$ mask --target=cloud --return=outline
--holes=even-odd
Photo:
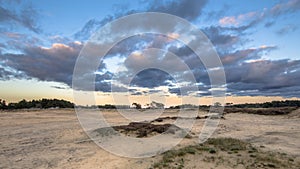
[[[51,86],[52,88],[59,89],[69,89],[67,87],[55,86]]]
[[[222,63],[226,66],[229,65],[239,64],[248,60],[258,59],[261,58],[261,55],[264,54],[268,53],[273,50],[277,49],[277,47],[275,46],[269,46],[263,45],[257,48],[252,48],[240,50],[235,51],[231,53],[227,53],[222,55],[221,58]]]
[[[286,90],[288,88],[293,88],[299,86],[300,82],[297,80],[300,76],[300,60],[289,60],[278,60],[274,61],[266,60],[261,60],[245,63],[235,65],[230,67],[225,68],[227,79],[227,86],[229,90],[236,95],[239,95],[241,91],[245,91],[240,94],[248,94],[252,93],[252,95],[264,95],[267,93],[272,93],[271,91],[277,90],[276,94],[282,96],[291,96],[291,92],[287,93]],[[299,97],[295,92],[294,96]]]
[[[52,81],[61,83],[67,85],[68,87],[72,87],[72,79],[74,66],[80,51],[83,45],[76,41],[67,44],[55,43],[50,47],[46,47],[28,46],[23,49],[22,54],[11,54],[7,53],[1,55],[0,60],[0,76],[1,80],[5,80],[17,78],[26,78],[30,79],[33,78],[42,81]],[[76,89],[80,90],[85,90],[91,85],[95,86],[96,91],[110,92],[112,89],[112,85],[110,82],[113,76],[113,74],[107,71],[100,74],[96,74],[95,78],[95,82],[87,82],[85,77],[81,77],[82,81],[81,85]],[[126,88],[117,86],[113,86],[115,91],[126,91]],[[105,67],[105,64],[101,64],[101,66],[97,69],[101,72]],[[51,86],[58,89],[62,89],[61,87]],[[90,72],[93,74],[96,72]]]
[[[114,14],[105,16],[104,19],[100,20],[92,19],[88,21],[87,22],[83,27],[83,28],[74,34],[73,37],[74,39],[82,41],[86,41],[97,29],[106,24],[112,21],[121,17],[140,12],[160,12],[170,14],[187,19],[188,20],[192,21],[198,18],[201,14],[203,9],[207,3],[207,0],[183,0],[179,1],[175,0],[152,0],[148,2],[142,1],[141,6],[146,3],[147,5],[143,8],[123,10],[118,9],[118,11]]]
[[[7,23],[8,25],[17,26],[21,26],[26,28],[34,32],[40,32],[40,28],[37,25],[37,17],[38,15],[36,9],[30,4],[23,4],[13,1],[5,1],[5,3],[1,1],[0,4],[0,23],[5,24],[4,29],[7,29]],[[13,9],[16,9],[16,5],[20,7],[20,10],[16,11]]]
[[[2,81],[13,79],[26,79],[30,78],[25,75],[27,74],[23,74],[25,73],[20,71],[15,70],[11,70],[11,69],[6,67],[6,66],[1,65],[1,61],[0,64],[0,80],[4,80]]]
[[[280,29],[276,32],[278,35],[285,35],[291,32],[293,32],[297,30],[299,28],[297,26],[293,25],[289,24],[291,25],[286,25]]]
[[[194,20],[200,16],[202,12],[202,10],[206,4],[208,2],[205,0],[183,0],[179,1],[171,0],[173,1],[159,0],[152,0],[154,1],[150,1],[148,10],[146,11],[153,12],[161,12],[170,14],[178,16],[186,19],[191,21]]]
[[[114,46],[105,57],[96,75],[95,84],[91,84],[82,77],[82,86],[76,86],[81,90],[86,90],[87,86],[94,85],[96,91],[109,92],[129,92],[133,95],[141,95],[166,92],[156,88],[163,87],[168,88],[168,94],[206,96],[211,95],[212,87],[207,72],[201,61],[188,46],[182,44],[171,38],[177,38],[181,33],[170,31],[169,36],[143,34],[126,39]],[[220,55],[226,75],[228,92],[234,95],[251,95],[255,96],[262,95],[279,95],[289,97],[300,96],[300,92],[292,92],[299,91],[300,65],[300,60],[265,60],[261,57],[278,48],[270,45],[264,45],[254,48],[245,48],[241,44],[249,40],[242,36],[249,29],[266,20],[270,26],[276,22],[270,19],[298,10],[298,1],[293,0],[286,3],[277,4],[269,10],[249,12],[235,16],[225,16],[219,20],[219,25],[213,25],[202,28],[204,32],[216,47]],[[34,78],[44,81],[51,81],[60,82],[71,87],[73,70],[78,55],[83,46],[81,42],[58,36],[51,37],[52,47],[41,47],[34,39],[22,34],[11,31],[3,31],[1,36],[9,39],[6,44],[2,44],[2,48],[13,48],[18,49],[18,53],[4,53],[1,48],[0,67],[0,79],[5,80],[13,78]],[[73,39],[84,41],[101,26],[119,17],[138,11],[166,12],[193,21],[200,17],[207,2],[194,0],[174,1],[159,1],[154,0],[147,4],[146,9],[140,9],[120,11],[113,15],[109,15],[100,21],[93,19],[87,22],[81,30],[74,34]],[[20,18],[21,14],[1,5],[0,12],[0,23],[11,23],[23,26],[33,31],[37,28],[33,9],[23,12],[25,18]],[[115,63],[110,67],[124,66],[121,72],[113,72],[105,61],[113,58],[120,62],[124,60],[123,66]],[[295,30],[295,26],[291,25],[282,27],[277,33],[282,35]],[[146,51],[152,48],[164,49],[163,51],[151,53]],[[192,81],[186,68],[194,75],[196,82]],[[194,45],[198,42],[191,40],[190,44]],[[138,90],[146,87],[148,91]],[[145,23],[144,27],[154,23]],[[194,88],[198,88],[201,92],[196,92]],[[56,88],[63,88],[58,86],[52,86]],[[117,79],[117,83],[111,82]],[[21,44],[19,39],[23,40]]]
[[[152,68],[139,72],[132,80],[130,86],[140,87],[151,88],[162,86],[167,86],[171,85],[170,81],[174,81],[172,77],[167,73],[157,69],[150,69]]]
[[[259,17],[259,13],[257,12],[248,12],[248,13],[237,15],[239,16],[228,16],[224,17],[219,20],[219,24],[222,26],[238,26],[243,25],[246,23],[244,22],[249,22],[251,20],[257,19]]]
[[[226,17],[222,18],[219,20],[219,24],[222,26],[235,25],[236,27],[239,23],[240,25],[239,21],[237,21],[236,17],[232,16],[228,17],[227,15]]]
[[[283,14],[296,12],[296,11],[300,10],[300,1],[298,0],[291,0],[286,3],[280,3],[274,6],[270,9],[270,14],[275,17]]]
[[[228,92],[234,95],[251,95],[255,96],[262,95],[279,95],[287,97],[299,96],[299,92],[292,92],[300,83],[297,79],[300,79],[300,60],[264,60],[260,58],[264,55],[278,48],[274,46],[263,45],[255,48],[243,49],[226,53],[220,56],[224,65],[227,79]],[[207,96],[211,94],[209,78],[205,69],[201,63],[193,53],[186,48],[182,47],[178,48],[170,47],[170,51],[174,52],[182,62],[186,63],[189,68],[195,76],[197,84],[181,85],[183,90],[175,86],[176,82],[173,75],[177,75],[180,83],[189,81],[182,72],[180,67],[173,65],[178,65],[172,55],[164,55],[164,57],[157,57],[157,55],[151,55],[146,53],[144,56],[139,53],[134,53],[125,61],[125,65],[128,70],[135,71],[141,68],[161,64],[161,68],[170,70],[171,74],[165,72],[157,69],[146,69],[138,73],[131,81],[128,87],[116,84],[111,84],[111,79],[117,74],[113,74],[107,70],[105,65],[98,69],[103,71],[103,73],[96,74],[95,89],[98,91],[111,92],[113,87],[113,91],[126,92],[132,87],[137,87],[153,89],[157,87],[166,86],[169,88],[169,93],[180,95],[186,95]],[[71,81],[74,65],[77,57],[83,45],[78,42],[71,42],[66,44],[55,43],[50,47],[42,47],[28,46],[24,49],[23,54],[2,54],[1,59],[0,75],[1,79],[29,77],[27,78],[35,78],[44,81],[54,81],[64,83],[71,87]],[[140,91],[131,91],[131,94],[135,95],[146,94]],[[201,93],[195,94],[195,86],[199,89]],[[85,89],[85,84],[84,82],[80,89]]]
[[[61,44],[57,43],[52,45],[52,46],[48,48],[44,47],[28,46],[23,49],[23,54],[4,54],[1,57],[2,62],[4,62],[6,67],[14,70],[23,72],[29,77],[36,78],[42,81],[52,81],[61,82],[66,84],[71,85],[72,74],[76,59],[82,46],[75,43],[65,44]]]
[[[235,16],[226,16],[219,19],[219,25],[223,27],[228,27],[232,29],[235,27],[243,31],[247,29],[251,28],[256,25],[263,22],[264,21],[266,21],[265,25],[263,26],[268,27],[273,26],[278,18],[279,17],[292,13],[297,12],[300,10],[300,1],[298,0],[292,0],[283,3],[279,3],[275,5],[269,9],[265,9],[262,11],[254,11],[242,14]]]
[[[92,19],[87,22],[80,31],[76,32],[73,36],[73,38],[77,40],[84,41],[88,39],[97,29],[109,22],[113,20],[114,18],[113,16],[109,15],[100,21],[96,20],[97,19]]]
[[[276,22],[276,20],[280,17],[288,15],[299,11],[300,9],[300,1],[298,0],[290,0],[287,2],[279,3],[273,6],[270,10],[266,11],[266,13],[264,19],[269,19],[265,25],[267,27],[273,26]]]
[[[241,42],[241,39],[242,41],[240,34],[241,36],[240,30],[235,28],[233,29],[229,29],[217,26],[211,26],[209,27],[205,27],[207,28],[203,29],[204,32],[208,37],[213,44],[215,46],[219,48],[220,50],[224,48],[226,49],[231,48]]]

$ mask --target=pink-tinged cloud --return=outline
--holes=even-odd
[[[289,12],[294,12],[300,10],[300,0],[291,0],[286,3],[282,3],[278,4],[271,8],[270,13],[275,16]]]
[[[248,24],[253,26],[254,25],[266,19],[267,18],[273,18],[273,19],[280,16],[284,14],[296,12],[300,10],[300,0],[290,0],[290,1],[282,3],[277,4],[272,7],[269,9],[264,9],[264,11],[258,11],[250,12],[236,16],[226,16],[222,18],[218,21],[221,26],[241,26],[246,25]]]
[[[249,21],[253,21],[252,20],[257,18],[258,16],[259,18],[259,13],[257,12],[248,12],[250,13],[241,14],[237,16],[228,16],[224,17],[219,20],[219,24],[222,26],[239,26],[245,24],[243,23],[248,23]]]
[[[238,22],[234,16],[229,16],[231,17],[226,17],[222,18],[219,20],[219,24],[223,26],[232,25],[237,25],[238,23]]]

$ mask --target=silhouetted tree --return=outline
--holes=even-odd
[[[146,104],[147,107],[151,109],[159,109],[164,108],[164,104],[162,103],[160,103],[153,101],[149,104]]]
[[[16,109],[33,108],[73,108],[74,106],[74,104],[68,101],[55,99],[47,99],[37,100],[27,101],[24,99],[16,103],[10,103],[5,107],[8,109]]]
[[[214,107],[221,107],[223,105],[219,102],[215,102],[214,105]]]
[[[136,103],[132,103],[132,107],[133,106],[135,107],[133,108],[140,109],[142,108],[141,105],[142,104]]]
[[[250,103],[242,104],[233,105],[230,107],[245,108],[264,108],[281,107],[300,107],[300,101],[298,100],[287,100],[285,101],[276,101],[261,103],[256,103],[248,104]]]
[[[7,108],[6,101],[1,99],[0,100],[0,109],[6,109]]]

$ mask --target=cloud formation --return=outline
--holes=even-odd
[[[252,61],[254,62],[245,63],[226,68],[226,73],[229,91],[236,95],[243,94],[262,95],[271,95],[273,91],[277,91],[276,94],[283,96],[291,97],[294,96],[299,97],[298,93],[292,94],[290,91],[291,88],[297,88],[300,84],[300,83],[297,79],[299,78],[300,74],[300,60],[294,60],[296,61],[288,60],[280,60],[274,61],[264,60]]]
[[[268,9],[267,8],[262,11],[253,11],[246,13],[241,14],[237,16],[226,16],[219,19],[219,25],[223,27],[238,27],[243,30],[251,28],[256,25],[260,23],[265,22],[265,27],[269,27],[273,26],[278,18],[283,16],[286,15],[291,14],[300,10],[300,1],[298,0],[290,0],[287,2],[279,3]]]
[[[7,29],[7,25],[16,26],[16,27],[21,26],[26,28],[34,32],[40,32],[40,30],[38,26],[36,21],[37,19],[37,12],[33,7],[31,4],[24,4],[19,8],[21,8],[18,12],[14,10],[15,5],[16,6],[20,6],[19,3],[21,2],[11,1],[0,1],[0,23],[4,25],[5,26],[0,28],[5,29],[3,30]]]
[[[147,10],[149,12],[161,12],[170,14],[178,16],[182,18],[184,18],[191,21],[194,20],[200,16],[204,7],[207,3],[207,0],[186,0],[178,1],[172,0],[174,1],[160,0],[152,0],[154,1],[150,1],[149,6]]]
[[[160,92],[166,95],[170,94],[183,95],[206,96],[211,95],[212,88],[208,74],[202,62],[189,47],[175,40],[180,34],[173,32],[165,36],[144,34],[126,39],[114,46],[105,57],[101,65],[96,73],[95,90],[105,92],[125,92],[129,91],[132,95],[142,95]],[[252,40],[246,35],[251,35],[248,30],[262,24],[269,27],[276,24],[276,18],[290,13],[297,12],[300,8],[300,0],[291,0],[284,3],[280,3],[263,11],[251,11],[235,16],[227,16],[220,18],[215,18],[218,23],[201,27],[218,51],[226,73],[228,94],[233,95],[257,96],[261,95],[270,96],[300,97],[299,87],[300,83],[300,60],[283,59],[279,60],[271,60],[263,57],[280,48],[269,44],[253,47],[248,47],[244,44]],[[92,19],[85,24],[82,29],[71,37],[53,37],[49,39],[51,46],[45,47],[39,43],[39,39],[32,38],[20,33],[6,30],[2,32],[0,36],[9,40],[4,43],[0,44],[0,79],[5,80],[16,78],[33,78],[43,81],[53,81],[62,83],[71,87],[73,71],[76,60],[83,45],[80,41],[86,41],[98,28],[111,21],[126,14],[143,11],[164,12],[194,21],[201,17],[207,1],[190,0],[176,1],[163,1],[153,0],[148,3],[145,9],[134,9],[126,11],[120,11],[113,15],[106,16],[103,20]],[[0,23],[7,23],[24,27],[35,32],[40,31],[36,25],[34,8],[27,8],[18,13],[0,3]],[[275,33],[284,35],[297,29],[296,25],[285,25]],[[145,54],[146,49],[156,48],[164,50],[157,55]],[[195,78],[195,84],[190,78],[184,66],[186,65]],[[78,89],[83,90],[88,84],[83,83]],[[123,72],[113,68],[118,66],[124,68]],[[159,90],[158,87],[167,87],[168,91]],[[112,79],[117,80],[121,83],[112,84]],[[148,88],[148,91],[137,90],[140,88]],[[194,87],[198,88],[200,92],[193,91]],[[13,48],[16,52],[9,52]],[[192,39],[191,44],[196,43]],[[181,86],[184,90],[180,91]],[[57,86],[53,88],[62,88]]]
[[[228,16],[224,17],[219,20],[219,24],[222,26],[238,26],[242,25],[246,22],[249,22],[249,20],[253,20],[255,18],[256,20],[259,14],[256,12],[248,12],[250,13],[241,14],[237,16]]]
[[[78,55],[81,49],[82,44],[74,43],[66,44],[68,45],[56,43],[49,48],[33,46],[28,46],[23,49],[23,54],[9,54],[7,53],[2,55],[0,61],[7,67],[13,70],[11,73],[18,71],[24,72],[26,76],[38,79],[42,81],[52,81],[61,82],[66,84],[70,86],[71,84],[73,69]]]
[[[97,29],[111,21],[115,19],[117,19],[121,17],[140,12],[160,12],[170,14],[192,21],[198,18],[202,13],[203,9],[207,3],[207,0],[179,0],[181,1],[173,0],[152,0],[147,2],[143,1],[140,2],[140,5],[146,4],[146,6],[142,9],[130,9],[126,10],[118,8],[120,10],[114,14],[105,16],[104,19],[103,19],[99,21],[95,19],[92,19],[86,22],[86,23],[81,30],[77,32],[73,35],[75,39],[83,41],[87,40]]]
[[[296,12],[296,11],[300,10],[300,1],[298,0],[289,0],[287,3],[283,2],[284,3],[280,3],[271,8],[270,13],[271,15],[275,17],[283,14]]]
[[[299,28],[295,25],[291,24],[287,25],[286,25],[279,29],[276,33],[279,35],[285,35],[291,32],[293,32],[297,30]]]

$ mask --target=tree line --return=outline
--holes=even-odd
[[[44,99],[27,101],[24,99],[16,103],[11,103],[7,104],[5,100],[1,99],[0,100],[0,109],[19,109],[40,108],[44,109],[49,108],[74,108],[74,103],[68,102],[70,101],[55,99]],[[283,101],[276,101],[261,103],[253,103],[237,104],[227,103],[224,107],[243,108],[264,108],[287,107],[300,107],[300,100],[287,100]],[[132,108],[128,105],[116,105],[107,104],[103,105],[91,106],[91,108],[110,109],[127,109]],[[204,105],[200,105],[184,104],[182,105],[172,106],[168,109],[194,108],[208,108],[211,106]],[[164,104],[152,101],[150,104],[146,104],[146,109],[149,108],[153,109],[160,108],[164,108]],[[141,104],[137,103],[132,103],[133,108],[138,109],[142,109],[142,108]],[[216,102],[215,104],[214,102],[214,106],[218,107]],[[82,106],[80,107],[85,107],[89,108],[89,106]]]
[[[254,103],[238,104],[227,104],[226,108],[227,107],[228,107],[245,108],[268,108],[285,107],[300,107],[300,100],[287,100],[283,101],[276,101],[261,103]]]
[[[34,100],[28,101],[24,99],[20,101],[19,102],[6,104],[6,101],[1,99],[0,100],[0,109],[23,109],[36,108],[40,108],[44,109],[49,108],[74,108],[74,104],[70,102],[65,100],[53,99],[46,99]]]

